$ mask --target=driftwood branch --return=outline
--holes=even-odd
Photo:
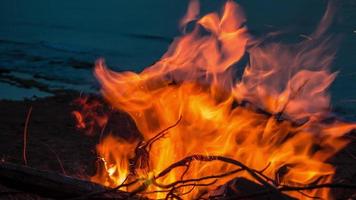
[[[130,199],[139,199],[141,198],[131,196],[130,193],[117,190],[109,193],[103,193],[100,191],[107,191],[109,188],[87,181],[78,179],[53,172],[41,170],[34,169],[29,167],[23,166],[2,162],[0,165],[0,184],[12,189],[45,197],[57,199],[72,198],[81,197],[87,194],[97,192],[97,194],[91,196],[91,199],[127,199],[130,195]],[[7,196],[7,193],[2,194]]]

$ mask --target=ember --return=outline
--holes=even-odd
[[[211,13],[199,18],[199,2],[192,1],[186,14],[179,24],[184,28],[189,23],[196,22],[193,30],[175,39],[167,51],[160,60],[140,73],[128,72],[117,73],[109,70],[102,59],[96,62],[95,74],[102,86],[102,94],[115,109],[122,110],[130,114],[143,136],[143,140],[128,141],[111,133],[96,147],[102,163],[92,181],[111,187],[156,199],[163,198],[192,199],[217,195],[210,192],[238,176],[263,186],[270,192],[282,192],[291,197],[308,200],[311,196],[326,199],[332,199],[328,187],[319,187],[301,192],[291,189],[316,184],[330,184],[336,169],[326,161],[349,143],[342,136],[354,129],[356,125],[331,118],[330,99],[327,90],[337,74],[329,69],[335,54],[332,37],[326,35],[326,30],[331,21],[332,9],[330,5],[315,32],[297,44],[279,44],[252,37],[245,26],[246,21],[241,7],[232,1],[227,1],[221,14]],[[236,76],[237,67],[245,64],[242,76]],[[85,127],[81,114],[76,112],[80,127]]]

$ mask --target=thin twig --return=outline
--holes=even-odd
[[[263,179],[262,180],[261,176],[256,173],[256,171],[248,167],[242,163],[236,160],[227,157],[219,156],[215,156],[197,155],[193,155],[185,158],[175,163],[174,163],[158,174],[155,178],[156,179],[157,179],[164,176],[177,167],[184,166],[188,163],[189,163],[195,160],[200,161],[205,161],[203,162],[209,161],[213,161],[215,160],[220,161],[231,164],[241,167],[241,169],[245,170],[256,180],[267,188],[274,190],[275,190],[275,187],[267,182]]]
[[[132,174],[136,174],[136,169],[141,167],[149,169],[149,153],[152,147],[153,143],[154,143],[163,137],[167,134],[169,130],[177,126],[180,122],[182,118],[182,116],[180,116],[178,120],[172,125],[164,129],[158,133],[153,137],[146,141],[142,141],[138,143],[135,149],[135,156],[131,159],[130,166],[130,173]],[[138,163],[141,163],[141,166],[137,166]]]
[[[186,184],[175,187],[174,186],[166,196],[166,200],[168,196],[169,198],[171,194],[172,196],[173,194],[173,198],[174,197],[178,196],[173,192],[176,191],[178,189],[185,187],[204,187],[209,186],[214,184],[219,180],[217,179],[214,180],[208,183],[200,183],[202,184],[194,183]],[[185,195],[189,193],[183,193]],[[180,197],[179,199],[181,199]]]
[[[207,176],[199,178],[191,179],[176,181],[172,183],[166,185],[157,183],[158,182],[153,181],[154,185],[155,185],[162,188],[170,188],[175,186],[179,184],[183,184],[191,182],[198,182],[210,179],[215,179],[224,177],[229,176],[236,173],[243,171],[245,170],[241,169],[236,169],[222,174],[216,175]]]
[[[32,111],[32,106],[31,106],[28,111],[26,119],[24,128],[23,141],[23,156],[24,164],[27,165],[27,153],[26,155],[27,149],[27,142],[28,126],[29,122]]]
[[[145,146],[146,147],[148,147],[148,150],[151,149],[152,146],[154,142],[155,142],[166,135],[168,130],[169,130],[175,127],[179,124],[182,119],[182,116],[180,116],[178,120],[177,119],[176,123],[168,127],[161,131],[152,138],[148,140]]]
[[[186,167],[180,178],[180,180],[183,180],[184,177],[189,170],[190,166],[189,164],[184,167]]]

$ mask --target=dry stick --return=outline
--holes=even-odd
[[[197,182],[209,179],[215,178],[215,182],[214,183],[220,178],[231,175],[238,172],[246,170],[247,171],[256,179],[266,187],[270,184],[262,179],[258,180],[258,175],[259,175],[269,180],[269,178],[263,175],[263,171],[264,171],[270,166],[270,162],[264,169],[258,171],[256,170],[251,169],[239,162],[235,160],[229,158],[218,156],[212,156],[213,158],[206,156],[201,157],[201,155],[194,155],[198,158],[200,157],[199,161],[207,161],[218,160],[239,166],[241,168],[229,172],[217,175],[208,176],[195,179],[182,180],[171,183],[172,184],[165,185],[157,183],[156,180],[172,170],[177,167],[184,166],[186,167],[184,174],[187,172],[192,161],[195,160],[193,156],[187,157],[182,160],[175,163],[170,166],[161,172],[158,176],[153,179],[153,184],[159,187],[164,188],[172,188],[167,195],[167,197],[173,193],[178,187],[185,187],[191,185],[197,185],[195,184],[190,184],[184,185],[184,184],[177,187],[176,186],[176,185],[184,183],[195,182]],[[268,190],[271,192],[278,192],[273,188],[272,188]],[[256,177],[252,175],[252,174],[256,173]],[[193,159],[189,158],[193,157]],[[273,187],[272,184],[271,187]],[[266,184],[263,183],[265,182]]]
[[[158,141],[160,139],[165,136],[168,132],[168,130],[169,130],[177,126],[181,120],[182,118],[182,116],[180,116],[176,123],[164,129],[157,134],[153,137],[148,140],[147,142],[143,141],[139,142],[136,147],[135,150],[135,156],[131,159],[130,166],[135,167],[133,168],[130,167],[130,172],[131,174],[135,174],[136,168],[138,166],[136,166],[140,159],[143,158],[147,160],[149,160],[149,153],[154,142]],[[148,161],[147,164],[146,168],[148,168],[149,170]]]
[[[242,169],[246,171],[255,179],[267,188],[274,190],[276,189],[275,187],[267,182],[263,179],[262,180],[261,176],[256,173],[256,171],[248,167],[242,163],[236,160],[229,158],[221,156],[213,156],[197,155],[193,155],[184,158],[181,160],[171,165],[161,172],[154,178],[157,179],[164,176],[177,167],[184,166],[188,163],[190,163],[195,160],[207,162],[208,161],[220,161],[238,166]]]
[[[170,195],[173,197],[176,197],[177,199],[181,199],[180,197],[175,194],[174,193],[175,190],[185,187],[196,187],[209,186],[215,184],[217,181],[217,179],[214,180],[208,183],[201,184],[197,184],[193,183],[182,185],[175,187],[170,190],[169,190],[168,194],[167,194],[165,199],[167,199],[171,196]],[[183,193],[183,195],[189,194],[187,193]]]
[[[269,162],[268,164],[264,169],[260,170],[256,171],[258,170],[254,170],[255,172],[256,173],[262,177],[269,181],[275,185],[277,185],[276,181],[273,179],[263,174],[264,171],[268,169],[268,167],[272,164]]]
[[[170,188],[175,186],[179,184],[183,184],[191,182],[197,182],[206,180],[211,179],[215,179],[224,177],[240,172],[245,170],[241,169],[236,169],[222,174],[216,175],[207,176],[199,178],[193,179],[182,180],[171,183],[167,185],[160,184],[153,180],[153,184],[159,187],[164,188]]]
[[[217,179],[214,180],[208,183],[204,183],[198,184],[200,183],[190,183],[177,186],[175,186],[171,189],[163,190],[159,190],[147,192],[142,192],[148,187],[144,185],[142,185],[137,189],[135,191],[131,192],[130,196],[132,196],[138,194],[144,194],[161,193],[165,192],[164,193],[168,192],[167,196],[168,195],[172,195],[175,190],[185,187],[199,187],[212,185],[216,183],[217,181]]]
[[[167,197],[174,194],[174,191],[180,188],[185,187],[192,186],[192,188],[186,192],[179,195],[182,196],[188,194],[192,191],[193,191],[195,187],[202,186],[208,186],[216,183],[219,177],[220,178],[225,177],[239,172],[244,170],[240,168],[240,169],[233,170],[222,174],[216,175],[207,176],[199,178],[177,181],[167,185],[160,184],[154,181],[153,179],[153,184],[159,187],[164,188],[173,188],[169,190],[163,190],[164,192],[168,192]],[[207,179],[216,179],[209,183],[205,184],[189,183],[190,182],[197,182],[205,180],[209,180]],[[189,168],[189,164],[187,168],[188,170]],[[178,184],[183,184],[178,186],[177,187]],[[161,191],[156,191],[159,192],[163,192]]]
[[[263,174],[262,172],[254,170],[254,172],[264,178],[272,183],[273,183],[273,185],[277,186],[278,185],[277,181],[276,181],[273,179]]]
[[[169,130],[175,127],[179,124],[182,119],[182,114],[177,121],[176,122],[176,123],[168,127],[161,131],[152,138],[148,140],[145,146],[146,148],[147,146],[149,151],[150,150],[153,143],[155,142],[166,135],[168,130]]]
[[[272,193],[280,194],[280,190],[279,192],[274,186],[270,184],[262,178],[258,171],[252,169],[248,167],[242,163],[236,160],[229,158],[221,156],[213,156],[197,155],[193,155],[185,158],[171,165],[164,170],[160,173],[153,179],[157,179],[164,176],[174,169],[178,167],[185,166],[195,160],[207,162],[208,161],[220,161],[238,166],[243,170],[247,171],[254,179],[260,183],[266,188],[267,188],[269,193],[274,192]]]
[[[195,185],[193,185],[191,189],[184,193],[180,194],[180,196],[183,196],[190,193],[191,192],[196,188],[194,187],[198,187]]]
[[[32,105],[29,109],[26,119],[25,124],[24,131],[24,135],[23,142],[24,140],[23,151],[23,159],[26,166],[27,164],[27,155],[26,157],[27,141],[28,129],[30,117],[32,112],[32,107],[33,109]],[[55,156],[59,164],[64,175],[66,175],[66,173],[65,171],[62,163],[55,151],[51,148],[50,147],[50,146],[45,143],[43,143]]]
[[[25,124],[24,130],[23,141],[23,156],[24,164],[27,165],[27,158],[26,154],[27,144],[27,139],[28,125],[29,121],[32,111],[32,105],[29,109],[26,119]]]
[[[270,161],[266,166],[266,167],[258,171],[255,171],[261,173],[262,173],[270,167],[271,163]]]
[[[189,170],[190,166],[189,164],[184,167],[186,167],[180,178],[182,181],[184,177]]]

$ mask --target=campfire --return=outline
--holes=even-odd
[[[335,54],[332,37],[328,37],[325,32],[331,21],[332,8],[330,4],[318,27],[310,36],[296,44],[283,44],[268,42],[268,38],[254,38],[249,33],[241,6],[232,1],[226,3],[221,13],[211,13],[199,18],[199,1],[192,1],[180,24],[185,33],[176,39],[160,60],[140,73],[109,71],[102,59],[96,62],[95,74],[102,86],[102,93],[105,98],[115,109],[122,110],[130,114],[142,134],[142,138],[128,141],[118,137],[113,133],[105,137],[97,147],[102,163],[92,181],[108,186],[135,193],[154,199],[167,198],[195,199],[207,195],[211,197],[222,195],[220,192],[210,193],[236,177],[241,177],[262,186],[271,192],[278,190],[298,199],[308,199],[312,196],[327,199],[331,198],[328,188],[317,188],[301,192],[291,189],[316,184],[326,184],[333,181],[334,167],[326,161],[349,143],[342,136],[354,129],[356,124],[342,122],[334,117],[330,110],[330,98],[326,91],[337,74],[329,69]],[[191,31],[184,29],[191,23],[195,24]],[[238,71],[243,69],[243,73],[239,76]]]
[[[101,85],[101,94],[112,109],[104,110],[101,102],[90,102],[83,97],[77,101],[83,108],[73,112],[77,122],[77,127],[91,134],[101,134],[100,141],[96,148],[98,159],[96,163],[96,174],[89,180],[107,187],[101,194],[122,191],[132,197],[155,199],[256,199],[266,197],[273,199],[333,199],[331,187],[355,187],[334,181],[335,167],[327,161],[351,142],[344,136],[356,128],[356,124],[339,119],[332,111],[327,90],[338,73],[329,70],[336,52],[334,38],[326,33],[331,22],[334,7],[330,4],[315,31],[309,35],[301,38],[298,43],[279,43],[272,39],[278,32],[255,38],[249,31],[243,9],[233,1],[227,1],[221,12],[201,16],[199,10],[199,1],[192,0],[185,15],[179,23],[183,35],[176,38],[161,59],[141,72],[114,72],[107,67],[103,59],[97,60],[94,72]],[[123,111],[130,115],[142,135],[138,137],[121,137],[119,132],[104,133],[110,119],[112,110]],[[99,193],[92,193],[84,198],[93,197]]]
[[[140,73],[128,72],[115,72],[108,69],[102,59],[96,62],[95,74],[102,87],[102,94],[113,108],[127,112],[134,120],[139,130],[142,134],[142,138],[126,140],[111,133],[104,137],[97,147],[97,152],[100,157],[97,173],[91,180],[100,184],[154,199],[169,198],[195,199],[205,197],[215,198],[222,197],[225,193],[217,188],[239,177],[261,186],[261,191],[265,190],[271,193],[282,192],[295,199],[308,199],[312,196],[330,200],[329,188],[322,187],[300,192],[298,188],[319,184],[327,184],[332,182],[335,168],[326,161],[349,143],[343,136],[356,127],[354,123],[345,123],[332,116],[327,89],[338,74],[329,70],[335,53],[332,38],[325,33],[332,17],[332,6],[330,5],[316,30],[306,38],[295,44],[284,44],[269,42],[268,38],[255,38],[249,34],[242,8],[233,1],[227,1],[221,13],[211,13],[199,18],[199,1],[191,1],[187,13],[179,23],[184,35],[175,39],[161,59]],[[98,126],[104,127],[108,117],[103,113],[92,117]],[[82,114],[77,112],[77,119],[84,118]],[[193,25],[192,30],[187,30],[189,25]]]

